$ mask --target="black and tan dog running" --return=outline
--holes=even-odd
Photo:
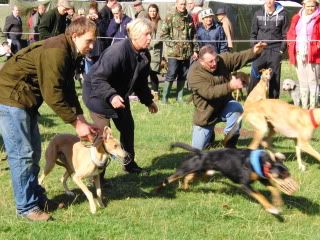
[[[183,161],[180,167],[177,168],[176,173],[165,179],[158,187],[155,191],[159,191],[165,186],[179,179],[183,179],[183,188],[187,190],[189,182],[193,180],[197,175],[210,174],[217,170],[235,183],[241,184],[244,191],[258,201],[265,209],[269,213],[276,215],[280,214],[280,208],[283,203],[280,191],[288,195],[292,195],[298,188],[298,184],[291,177],[288,168],[282,162],[284,156],[281,154],[274,154],[271,152],[263,150],[237,149],[228,148],[208,151],[201,151],[183,143],[172,143],[171,148],[179,147],[194,153],[193,155]],[[271,192],[272,198],[272,204],[259,192],[252,188],[251,184],[256,181],[260,181]]]

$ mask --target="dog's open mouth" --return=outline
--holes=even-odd
[[[275,186],[276,187],[282,192],[285,194],[289,195],[293,195],[299,189],[299,185],[293,178],[289,177],[288,177],[284,179],[275,178],[271,176],[270,177]]]

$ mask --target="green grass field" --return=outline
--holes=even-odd
[[[122,170],[122,166],[116,161],[112,161],[107,170],[108,187],[104,189],[104,199],[107,204],[106,208],[98,210],[96,215],[90,214],[88,202],[84,195],[73,182],[69,180],[69,185],[76,194],[75,198],[69,197],[64,194],[62,185],[59,180],[64,170],[57,166],[51,174],[46,178],[45,185],[49,198],[59,201],[64,201],[67,205],[67,209],[60,209],[52,213],[56,221],[45,223],[32,223],[20,218],[16,217],[10,177],[7,161],[0,161],[0,239],[135,239],[289,239],[319,239],[320,213],[319,187],[320,183],[320,163],[304,153],[303,158],[307,165],[307,172],[298,171],[293,141],[277,136],[274,141],[276,149],[284,153],[287,157],[286,164],[290,169],[292,174],[301,186],[299,191],[293,196],[284,196],[283,219],[282,221],[269,214],[255,201],[249,197],[236,185],[227,179],[218,175],[206,182],[195,182],[188,191],[179,190],[178,184],[173,184],[164,189],[161,193],[156,193],[152,190],[166,177],[173,173],[187,152],[178,150],[169,151],[169,143],[177,141],[191,143],[192,116],[193,108],[192,104],[178,104],[173,101],[167,105],[159,104],[159,113],[151,116],[146,107],[136,102],[131,103],[135,121],[135,137],[136,159],[140,165],[151,171],[149,176],[126,175]],[[64,123],[44,104],[41,109],[41,118],[40,125],[43,141],[43,153],[49,140],[58,133],[75,133],[71,126]],[[290,77],[296,79],[294,69],[285,63],[283,66],[282,79]],[[312,144],[316,149],[320,151],[319,132],[315,133]],[[251,139],[242,137],[239,142],[239,147],[245,148]],[[270,198],[269,193],[258,183],[254,186]],[[222,146],[220,142],[223,136],[219,133],[216,137],[217,148]],[[282,98],[289,100],[287,94],[282,94]],[[118,137],[118,133],[114,127],[114,135]],[[41,167],[44,163],[44,158],[41,159]],[[244,128],[249,129],[245,124]]]

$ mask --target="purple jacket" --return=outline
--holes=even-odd
[[[126,15],[124,14],[122,19],[121,20],[120,24],[116,23],[114,17],[111,21],[108,27],[107,32],[107,37],[113,37],[113,39],[112,44],[125,38],[127,38],[127,28],[126,30],[127,25],[132,19]]]

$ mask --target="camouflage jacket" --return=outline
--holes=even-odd
[[[174,11],[176,12],[168,14],[163,22],[161,29],[161,37],[165,42],[166,48],[167,57],[176,58],[181,60],[185,60],[190,58],[194,51],[198,51],[198,47],[195,40],[195,33],[196,31],[193,23],[192,18],[187,12],[181,13],[176,10]],[[178,40],[177,42],[173,41],[166,41],[164,40]],[[180,40],[188,40],[186,42]],[[190,40],[194,40],[194,42],[190,42]]]

